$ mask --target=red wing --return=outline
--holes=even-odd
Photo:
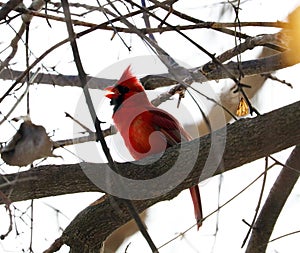
[[[155,126],[156,130],[160,131],[165,135],[168,145],[168,146],[172,146],[179,142],[191,140],[191,138],[189,134],[185,131],[181,125],[173,116],[166,112],[160,109],[155,108],[155,109],[152,108],[148,110],[152,113],[152,118],[151,116],[153,126]]]

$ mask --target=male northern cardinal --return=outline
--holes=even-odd
[[[104,96],[111,99],[110,104],[114,106],[112,118],[124,141],[127,148],[134,159],[139,160],[149,155],[164,152],[165,149],[182,141],[186,141],[191,140],[191,136],[186,132],[178,121],[171,115],[167,112],[152,105],[148,99],[144,89],[140,82],[132,73],[129,66],[123,73],[120,79],[115,86],[106,87],[106,90],[110,92]],[[202,210],[199,189],[198,185],[190,188],[191,195],[194,206],[195,217],[197,221],[198,230],[201,225],[202,217]]]

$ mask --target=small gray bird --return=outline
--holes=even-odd
[[[52,154],[53,148],[53,143],[47,134],[45,128],[42,126],[33,124],[30,119],[25,119],[23,123],[21,124],[19,129],[13,137],[11,141],[1,150],[1,156],[4,162],[9,165],[16,166],[26,166],[30,164],[35,160],[47,157],[58,157]]]

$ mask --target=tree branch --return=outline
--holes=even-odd
[[[244,76],[252,76],[252,75],[268,73],[292,66],[300,62],[300,59],[294,59],[295,54],[291,50],[278,54],[263,58],[241,62],[240,65],[242,68]],[[218,80],[228,78],[228,74],[219,67],[213,66],[210,64],[205,64],[203,66],[191,69],[194,80],[201,83],[210,80]],[[38,83],[62,86],[68,86],[81,87],[78,76],[68,75],[63,75],[47,74],[39,73],[36,79]],[[146,89],[149,90],[160,87],[172,85],[175,83],[168,74],[163,74],[159,75],[149,75],[140,79]],[[87,79],[89,88],[96,89],[103,89],[109,85],[113,85],[116,81],[115,79],[110,79],[88,76]],[[21,71],[4,69],[0,74],[0,78],[4,80],[14,80],[24,73]],[[234,76],[238,77],[240,72],[238,63],[234,62],[230,62],[224,65]]]
[[[0,10],[0,20],[5,19],[9,13],[13,10],[21,3],[22,3],[22,0],[9,0],[8,2],[4,4]]]
[[[225,152],[223,157],[224,167],[226,171],[297,144],[300,143],[300,128],[298,127],[300,122],[300,102],[295,103],[260,116],[254,118],[242,119],[232,124],[227,127],[226,142]],[[1,177],[0,186],[6,184],[1,190],[7,194],[13,188],[14,190],[10,197],[12,201],[19,201],[28,199],[45,197],[78,192],[91,191],[100,191],[97,187],[91,183],[81,170],[81,166],[96,166],[99,171],[106,169],[106,164],[96,164],[84,163],[82,164],[50,165],[40,166],[24,172],[6,175]],[[171,149],[166,151],[166,158],[153,165],[141,166],[129,163],[119,163],[120,169],[134,178],[138,176],[145,179],[159,174],[168,169],[170,162],[167,158],[171,158],[176,149]],[[206,160],[209,147],[211,143],[211,135],[207,135],[193,141],[189,142],[184,145],[187,158],[196,146],[199,140],[201,144],[197,161],[196,171],[190,175],[186,181],[188,187],[198,182],[198,178],[201,173],[201,169]],[[8,185],[7,181],[14,182]],[[149,176],[149,171],[154,172]],[[215,173],[221,173],[221,170]],[[218,130],[215,134],[219,134]],[[29,178],[29,180],[24,179]]]
[[[222,159],[222,164],[214,174],[215,175],[229,170],[300,143],[300,101],[263,115],[252,118],[240,120],[227,127],[226,144]],[[8,194],[13,189],[9,199],[15,201],[71,193],[89,191],[101,191],[86,177],[81,168],[89,169],[103,174],[108,167],[104,164],[82,163],[70,165],[52,165],[42,166],[20,173],[8,175],[1,179],[0,186],[8,181],[13,181],[12,185],[1,188],[3,193]],[[119,213],[110,205],[111,197],[105,196],[100,203],[89,207],[77,216],[64,232],[63,239],[64,243],[72,246],[81,242],[91,246],[96,245],[103,240],[115,229],[128,221],[130,217],[128,213]],[[201,138],[182,144],[181,151],[186,154],[180,161],[182,168],[187,168],[191,162],[190,156],[198,146],[199,139],[201,143],[198,156],[193,170],[182,183],[168,193],[153,199],[141,201],[134,201],[137,210],[141,211],[160,201],[172,199],[184,189],[188,188],[198,183],[200,174],[202,181],[213,174],[201,175],[202,169],[207,160],[211,145],[211,135],[207,135]],[[167,150],[165,155],[157,162],[144,166],[128,163],[117,164],[124,173],[124,176],[135,179],[149,179],[162,174],[172,166],[179,147],[177,146]],[[177,178],[183,178],[186,171],[182,169],[173,176]],[[222,135],[222,130],[212,133],[216,136]],[[22,183],[17,182],[16,178],[21,179]],[[213,164],[209,167],[214,168],[217,164]],[[33,178],[27,181],[23,178]],[[124,209],[121,204],[120,210]],[[150,162],[153,157],[149,157]],[[153,185],[154,189],[158,188]]]
[[[300,101],[263,115],[252,118],[242,119],[228,126],[227,125],[226,143],[225,152],[223,156],[224,169],[227,171],[258,159],[300,143],[300,128],[298,127],[300,123]],[[99,164],[83,163],[81,164],[53,165],[48,165],[36,167],[30,170],[18,173],[3,175],[0,181],[1,190],[5,193],[9,193],[13,188],[10,198],[13,202],[35,198],[39,198],[79,192],[92,191],[102,191],[90,182],[81,169],[83,167],[91,167],[96,166],[98,171],[103,171],[107,168],[105,164]],[[140,166],[129,163],[119,163],[120,170],[127,174],[132,178],[138,177],[146,179],[150,177],[154,177],[167,170],[170,165],[172,156],[178,147],[166,150],[166,157],[154,165]],[[211,134],[184,144],[184,151],[188,160],[189,155],[197,146],[199,140],[201,144],[194,173],[190,174],[188,178],[184,181],[187,188],[198,182],[201,169],[206,161],[207,156],[211,143]],[[215,173],[217,174],[222,172],[222,167]],[[179,190],[184,190],[181,186]],[[13,182],[8,185],[7,182]],[[217,131],[215,134],[221,133]],[[203,180],[208,177],[203,177]]]
[[[242,165],[249,162],[286,148],[290,145],[294,145],[300,141],[300,131],[298,126],[300,119],[294,119],[300,116],[300,101],[289,106],[252,119],[241,120],[227,127],[227,143],[223,157],[222,164],[214,174],[215,175]],[[97,202],[83,210],[70,224],[63,233],[62,239],[68,246],[79,248],[84,244],[91,248],[96,247],[112,232],[117,228],[131,219],[128,213],[123,212],[124,208],[121,203],[112,202],[112,198],[106,195]],[[172,199],[184,189],[186,189],[197,183],[208,154],[210,146],[210,135],[201,138],[201,145],[198,158],[193,170],[189,176],[179,185],[176,188],[165,194],[156,198],[133,202],[140,212],[160,201]],[[146,166],[137,172],[133,172],[138,168],[132,165],[126,164],[128,176],[133,177],[149,176],[149,170],[152,178],[158,170],[160,173],[171,166],[175,149],[169,149],[166,158],[150,167]],[[182,162],[182,168],[188,167],[190,162],[190,154],[195,147],[196,140],[191,142],[186,145],[186,155]],[[284,111],[291,113],[292,123]],[[181,177],[180,173],[173,176]],[[284,147],[280,146],[285,142]],[[285,122],[289,122],[288,126]],[[206,179],[205,175],[202,179]],[[157,186],[153,186],[155,190]]]
[[[214,30],[236,27],[236,22],[206,22],[202,21],[195,24],[189,25],[178,25],[175,27],[179,30],[189,30],[202,28],[211,29],[216,29]],[[51,15],[42,13],[34,10],[19,6],[16,6],[15,11],[20,13],[38,17],[50,20],[61,22],[66,22],[65,18],[55,15]],[[271,22],[254,22],[248,21],[246,22],[240,22],[239,26],[243,27],[252,26],[267,27],[286,28],[288,23],[279,21]],[[160,33],[171,31],[175,31],[169,27],[162,27],[152,28],[146,25],[146,28],[141,28],[140,31],[145,34]],[[116,27],[109,26],[109,22],[107,25],[100,28],[100,29],[105,30],[111,30],[109,31],[117,30],[118,32],[129,33],[133,33],[132,29],[121,27]],[[76,26],[89,27],[94,27],[98,24],[80,20],[72,19],[72,23]],[[131,12],[125,16],[126,18],[135,16],[138,14],[143,13],[140,9],[139,11]],[[3,6],[1,10],[4,14],[8,11],[5,4],[0,2],[0,7]],[[93,6],[89,6],[89,9],[93,10],[102,11],[100,7]],[[152,10],[159,7],[156,5],[147,7],[144,8],[148,10]],[[0,21],[3,15],[0,11]],[[77,4],[79,5],[88,7],[87,5],[81,4]],[[121,19],[124,16],[120,16]]]
[[[298,63],[299,59],[295,59],[295,52],[291,50],[285,52],[276,54],[271,56],[254,60],[245,61],[240,63],[232,62],[228,62],[230,63],[224,65],[233,75],[237,77],[240,73],[240,69],[242,69],[244,76],[249,76],[257,74],[269,73],[277,70],[292,66]],[[195,74],[201,70],[201,75],[198,77],[193,78],[199,79],[203,79],[203,73],[208,80],[214,80],[228,78],[228,75],[217,66],[208,64],[205,64],[202,69],[196,69]]]
[[[278,177],[270,191],[269,195],[254,225],[250,239],[247,248],[246,253],[261,253],[265,252],[272,233],[277,220],[282,209],[287,199],[291,192],[299,177],[300,167],[300,147],[298,144],[292,152],[288,159],[286,163],[286,167],[283,167]]]

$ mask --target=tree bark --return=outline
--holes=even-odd
[[[300,113],[300,101],[281,109],[277,110],[255,118],[241,120],[227,127],[226,146],[221,163],[214,174],[215,175],[242,165],[299,143],[300,139],[299,119]],[[72,248],[80,245],[84,245],[88,248],[99,247],[108,235],[116,229],[130,220],[131,218],[122,203],[109,196],[105,195],[99,202],[84,209],[70,224],[63,233],[62,238],[64,242]],[[173,190],[156,198],[139,201],[132,201],[136,208],[140,212],[160,201],[165,200],[169,200],[175,197],[184,189],[186,189],[198,183],[199,177],[205,164],[207,156],[209,152],[211,136],[208,135],[201,138],[201,144],[198,158],[193,170],[185,180]],[[139,176],[149,174],[149,170],[165,171],[166,167],[172,166],[172,158],[175,151],[173,148],[167,151],[166,160],[164,159],[150,168],[145,167],[145,171],[141,170],[138,171]],[[186,156],[182,162],[183,168],[189,164],[189,154],[195,147],[195,141],[191,141],[186,147]],[[137,170],[132,165],[128,165],[128,171],[131,176],[137,174],[132,171]],[[290,119],[284,111],[292,113]],[[207,179],[206,174],[200,180]],[[181,177],[179,172],[175,177]],[[213,161],[210,161],[214,167]],[[216,134],[221,133],[217,131]]]
[[[211,134],[187,143],[183,143],[180,150],[185,154],[178,162],[182,169],[176,172],[173,177],[185,179],[177,187],[157,197],[145,200],[137,200],[133,202],[136,208],[140,212],[160,201],[169,200],[178,195],[181,191],[190,187],[205,179],[274,153],[300,143],[300,101],[257,117],[253,118],[242,119],[226,127],[226,133],[224,128],[213,133],[214,136],[227,137],[224,153],[215,153],[211,160],[207,159],[212,143],[212,138]],[[9,196],[12,201],[16,201],[86,191],[103,191],[90,182],[82,170],[87,169],[104,177],[107,165],[103,164],[81,163],[77,164],[40,166],[25,172],[3,176],[0,182],[0,190]],[[82,246],[90,248],[98,247],[104,239],[116,229],[131,219],[122,202],[106,195],[97,202],[83,210],[70,224],[66,229],[61,238],[62,242],[72,247]],[[161,159],[143,166],[131,163],[123,163],[118,165],[124,176],[134,179],[150,179],[162,174],[172,167],[180,146],[176,146],[167,150]],[[192,165],[190,157],[194,153],[196,148],[199,152],[196,160]],[[190,166],[194,167],[186,178],[186,170]],[[217,169],[214,171],[202,171],[206,164],[206,168]],[[154,185],[152,190],[154,194],[159,185]],[[117,182],[111,182],[112,187],[117,187]],[[148,157],[149,162],[156,157]]]
[[[218,168],[214,175],[227,171],[279,151],[300,143],[300,101],[257,117],[242,119],[226,127],[226,144],[224,154],[216,154],[217,157],[222,155],[222,167]],[[82,168],[94,168],[100,171],[105,171],[108,165],[104,164],[81,163],[79,164],[51,165],[39,166],[30,170],[18,173],[3,175],[0,180],[0,188],[2,192],[9,195],[11,201],[20,201],[29,199],[46,197],[79,192],[94,191],[102,191],[98,187],[91,183],[82,170]],[[186,154],[182,162],[184,168],[190,164],[189,158],[190,154],[194,152],[195,148],[199,148],[199,153],[193,170],[179,188],[180,191],[193,185],[199,182],[199,175],[201,175],[201,181],[213,175],[202,175],[201,170],[206,162],[210,147],[212,135],[211,134],[183,144],[181,150]],[[119,163],[120,170],[124,172],[124,176],[136,179],[140,178],[147,179],[160,175],[166,171],[172,166],[173,159],[180,146],[179,145],[172,148],[168,149],[162,159],[152,164],[141,166],[131,163]],[[215,136],[220,135],[224,135],[224,128],[213,133]],[[179,177],[186,173],[183,168],[182,175],[178,174]],[[154,157],[148,157],[149,161]],[[197,146],[200,141],[200,147]]]

